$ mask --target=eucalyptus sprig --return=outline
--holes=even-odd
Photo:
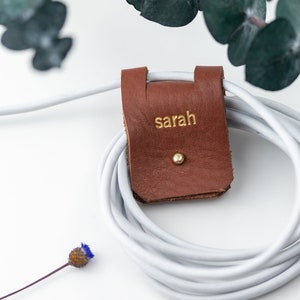
[[[147,19],[165,26],[177,27],[186,25],[194,19],[201,9],[208,29],[216,41],[222,44],[228,44],[228,57],[231,63],[236,66],[245,65],[246,80],[254,85],[267,90],[280,90],[290,85],[298,76],[300,72],[300,0],[278,0],[275,18],[271,23],[267,24],[265,20],[267,7],[266,0],[144,0],[126,0],[131,4]]]
[[[177,27],[187,25],[197,16],[198,12],[202,11],[208,29],[217,42],[228,45],[228,57],[231,63],[236,66],[245,65],[246,80],[254,85],[267,90],[280,90],[290,85],[298,76],[300,72],[300,0],[278,0],[274,20],[268,24],[265,22],[267,7],[266,0],[125,0],[134,6],[141,14],[145,18],[165,26]],[[34,49],[33,66],[39,70],[46,70],[60,66],[72,45],[72,38],[60,38],[60,31],[64,24],[67,12],[66,6],[60,2],[49,0],[0,0],[0,23],[7,28],[1,39],[3,45],[12,50]]]
[[[6,27],[6,30],[2,36],[1,41],[4,46],[12,50],[24,50],[32,48],[35,52],[32,62],[35,69],[42,70],[48,70],[54,67],[59,67],[70,49],[72,44],[72,39],[68,37],[62,38],[58,35],[66,20],[67,10],[66,6],[60,2],[49,0],[0,0],[0,24]]]

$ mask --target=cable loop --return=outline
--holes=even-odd
[[[106,222],[132,258],[136,261],[159,289],[171,299],[190,300],[238,300],[253,299],[272,291],[289,282],[300,274],[300,229],[299,225],[300,215],[300,150],[299,146],[300,138],[300,114],[285,106],[270,100],[253,96],[243,89],[228,81],[224,80],[223,85],[225,89],[235,95],[231,97],[225,96],[228,126],[260,135],[284,151],[290,158],[294,167],[295,179],[294,206],[288,223],[279,234],[277,239],[267,247],[259,249],[252,249],[232,250],[212,248],[187,242],[180,239],[164,231],[146,216],[133,198],[129,180],[125,153],[126,149],[126,137],[124,132],[120,133],[112,142],[107,149],[99,168],[98,180],[103,212]],[[0,115],[4,116],[35,111],[111,90],[120,87],[120,78],[94,89],[41,102],[41,101],[25,105],[0,108]],[[159,73],[149,73],[148,81],[167,80],[178,80],[193,81],[193,73],[175,72],[163,72]]]
[[[143,212],[137,204],[132,194],[126,160],[126,136],[123,131],[111,144],[105,154],[99,169],[99,189],[105,217],[107,223],[129,254],[141,267],[159,289],[171,299],[190,300],[217,300],[252,299],[277,289],[300,274],[300,249],[298,224],[300,219],[300,184],[295,185],[295,197],[294,206],[288,223],[276,239],[268,247],[257,249],[230,250],[211,248],[184,241],[164,231],[150,220]],[[246,91],[225,79],[223,83],[224,88],[236,96],[230,97],[225,97],[227,116],[229,126],[257,134],[267,139],[286,152],[292,161],[297,184],[300,180],[299,121],[300,115],[284,106],[268,100],[256,98]],[[149,80],[193,80],[192,73],[149,73]]]

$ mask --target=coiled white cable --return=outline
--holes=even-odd
[[[294,206],[288,223],[276,239],[267,248],[236,250],[216,249],[190,243],[182,240],[164,231],[145,216],[133,197],[129,180],[125,153],[126,147],[126,137],[124,131],[117,136],[108,147],[100,166],[98,175],[101,200],[106,221],[109,226],[134,260],[140,265],[147,275],[151,277],[156,286],[171,299],[203,299],[216,300],[253,299],[276,289],[288,282],[300,274],[300,154],[299,150],[300,134],[300,114],[284,106],[267,99],[257,98],[230,82],[223,80],[224,89],[237,96],[225,97],[227,116],[229,126],[261,135],[285,151],[292,161],[296,180]],[[120,87],[119,79],[93,90],[39,103],[34,103],[21,107],[7,107],[0,110],[0,115],[8,115],[34,111],[78,99],[87,96],[111,90]],[[149,81],[166,80],[193,80],[193,73],[168,72],[161,73],[149,73]]]
[[[106,220],[110,227],[134,260],[139,264],[146,274],[152,278],[157,287],[171,299],[208,299],[212,300],[235,299],[252,299],[278,288],[297,276],[300,272],[300,245],[299,240],[300,202],[299,185],[296,184],[294,206],[288,223],[276,240],[267,247],[262,249],[228,250],[210,248],[190,243],[179,239],[164,231],[151,221],[143,212],[133,197],[129,179],[126,158],[126,135],[122,132],[108,148],[100,168],[99,181],[101,199]],[[293,164],[297,184],[300,183],[300,166],[299,137],[300,115],[270,101],[255,98],[247,92],[233,84],[224,80],[223,85],[226,90],[236,95],[236,97],[226,97],[227,118],[230,126],[259,134],[272,142],[286,152]],[[149,80],[193,80],[193,74],[185,73],[174,73],[170,74],[150,74]]]

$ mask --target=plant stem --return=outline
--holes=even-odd
[[[266,26],[268,24],[262,19],[258,18],[254,16],[249,16],[248,19],[249,23],[250,23],[257,26],[257,27],[262,28]]]
[[[7,298],[20,292],[30,287],[47,278],[59,271],[63,269],[68,266],[69,266],[69,263],[67,263],[65,264],[51,272],[35,281],[27,285],[22,288],[17,290],[2,297],[0,297],[0,300]]]

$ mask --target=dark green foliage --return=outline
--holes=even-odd
[[[8,48],[12,50],[22,50],[29,49],[30,47],[22,34],[22,25],[16,24],[15,25],[9,26],[7,30],[4,33],[1,39],[2,44]]]
[[[246,64],[246,79],[248,81],[256,86],[269,90],[279,90],[289,85],[298,77],[300,69],[300,54],[299,47],[295,47],[297,44],[297,39],[296,32],[287,20],[283,19],[277,19],[260,31],[251,46],[248,53]]]
[[[174,27],[183,26],[189,23],[194,19],[198,12],[198,2],[195,0],[184,0],[186,1],[178,0],[148,0],[143,2],[141,13],[142,16],[152,21],[162,24],[162,25]]]
[[[72,42],[70,38],[63,39],[59,39],[59,33],[65,22],[67,12],[66,7],[63,3],[46,0],[0,0],[0,8],[6,8],[0,11],[0,20],[10,20],[9,22],[5,22],[7,29],[4,33],[1,40],[3,45],[12,50],[23,50],[32,48],[36,50],[36,54],[32,65],[39,70],[44,70],[59,66],[71,47]],[[13,13],[13,9],[19,13]]]
[[[277,6],[276,15],[277,19],[269,25],[265,23],[266,11],[266,0],[186,0],[127,0],[127,2],[133,5],[146,18],[166,26],[182,26],[192,21],[199,10],[203,11],[206,24],[213,37],[220,43],[224,44],[228,44],[228,56],[231,63],[237,66],[246,65],[246,80],[255,85],[264,89],[271,90],[278,90],[284,88],[289,85],[298,77],[300,69],[300,0],[279,0]]]
[[[140,12],[142,16],[150,20],[166,26],[176,27],[183,26],[189,23],[195,18],[199,11],[203,11],[204,17],[208,28],[217,42],[228,45],[228,58],[234,66],[246,65],[246,80],[255,85],[267,90],[279,90],[289,85],[298,77],[300,70],[300,0],[278,0],[275,21],[269,24],[265,24],[266,8],[266,0],[132,0],[125,0]],[[73,41],[69,38],[60,38],[60,31],[64,24],[67,12],[65,5],[60,2],[56,2],[52,0],[0,0],[0,23],[7,28],[0,41],[8,48],[14,50],[35,49],[35,54],[32,65],[39,70],[46,70],[60,66],[71,47]]]
[[[62,39],[58,39],[54,41],[50,47],[44,48],[38,48],[36,49],[36,53],[33,59],[33,64],[34,68],[41,71],[45,71],[50,69],[54,67],[60,67],[63,60],[72,46],[72,39],[68,38],[64,38]]]
[[[229,43],[228,56],[232,64],[237,66],[245,64],[245,61],[247,52],[252,42],[260,28],[253,20],[253,19],[261,21],[265,20],[266,14],[266,4],[265,0],[249,0],[241,1],[237,0],[217,1],[204,0],[203,3],[204,15],[207,26],[214,38],[219,42],[223,44]]]
[[[206,24],[210,32],[216,40],[220,43],[225,44],[229,42],[230,38],[233,33],[244,21],[246,16],[244,10],[244,1],[237,1],[233,0],[225,1],[217,1],[203,0],[203,11]]]
[[[203,0],[198,0],[198,9],[201,11],[203,11]]]
[[[126,0],[128,3],[134,6],[136,10],[141,11],[142,4],[143,0]]]
[[[153,21],[165,26],[176,27],[183,26],[189,23],[194,19],[198,12],[198,0],[142,0],[138,1],[134,0],[127,0],[127,2],[133,5],[136,9],[140,11],[142,16],[149,20]]]
[[[290,21],[291,25],[293,26],[296,31],[300,31],[300,1],[298,0],[280,0],[278,3],[276,12],[276,16],[279,18],[284,18]]]
[[[14,50],[21,50],[30,48],[43,47],[47,48],[57,36],[65,21],[66,15],[66,7],[62,3],[56,2],[49,2],[40,9],[37,12],[33,17],[26,22],[22,24],[13,24],[8,26],[7,31],[3,34],[2,39],[2,43],[8,48]]]
[[[232,35],[228,46],[228,57],[231,63],[236,66],[244,65],[245,63],[248,51],[255,37],[259,30],[260,29],[256,26],[247,22],[246,22],[238,28]]]
[[[48,1],[49,0],[0,0],[0,24],[7,25],[8,25],[13,22],[20,22],[28,20],[28,19],[34,15],[34,14],[38,9],[40,7]]]
[[[300,14],[300,0],[279,0],[276,12],[277,19],[268,25],[260,31],[250,47],[247,57],[246,66],[246,80],[255,85],[268,90],[280,90],[290,85],[298,76],[300,72],[300,22],[299,18]]]

